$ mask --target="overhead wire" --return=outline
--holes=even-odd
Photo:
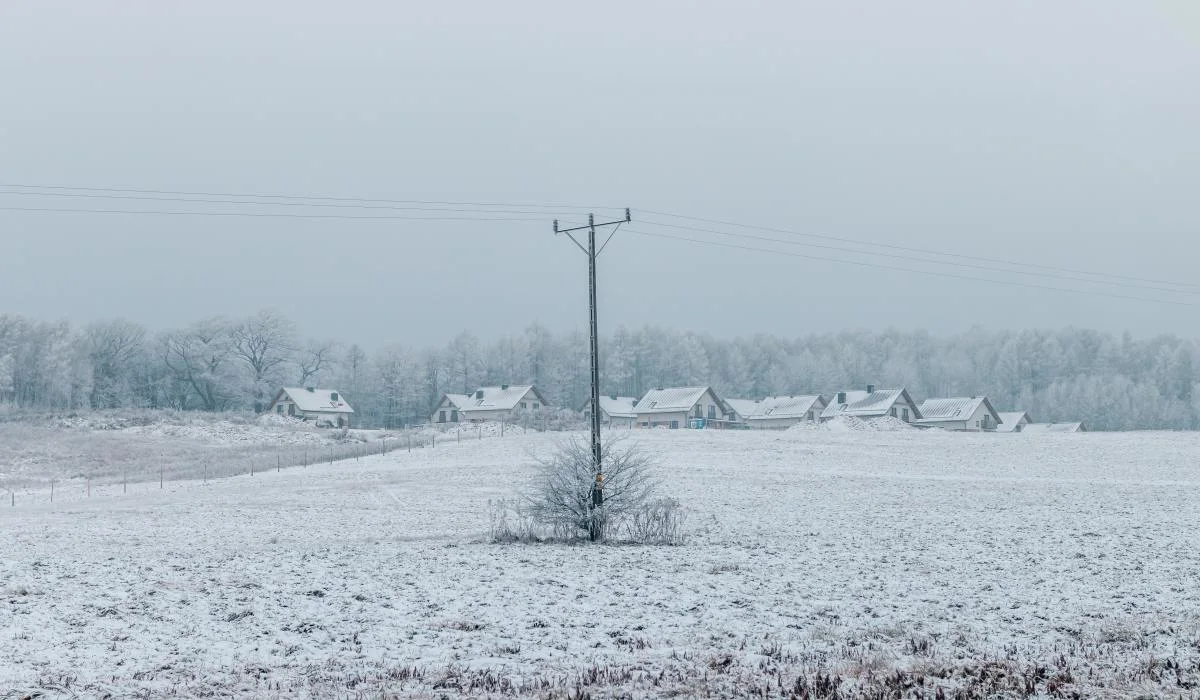
[[[800,237],[828,240],[867,247],[874,247],[953,258],[1045,270],[1124,280],[1129,281],[1200,289],[1200,284],[1106,273],[995,258],[952,253],[930,249],[867,241],[844,237],[798,231],[774,227],[757,225],[644,209],[638,209],[639,213],[700,222],[716,225],[762,231]]]
[[[723,236],[738,239],[753,240],[814,249],[829,250],[854,254],[889,258],[934,265],[952,266],[961,268],[1062,280],[1159,292],[1200,296],[1200,290],[1173,289],[1166,287],[1115,280],[1097,279],[1031,270],[1009,269],[959,261],[941,260],[895,253],[861,250],[833,245],[781,239],[746,233],[736,233],[714,229],[642,220],[640,224]]]
[[[946,272],[926,270],[807,254],[794,251],[777,250],[725,242],[685,237],[671,234],[651,232],[626,227],[626,232],[642,236],[733,249],[850,265],[962,280],[987,282],[1000,285],[1111,298],[1143,302],[1200,308],[1200,303],[1118,294],[1093,290],[1084,290],[957,274]]]

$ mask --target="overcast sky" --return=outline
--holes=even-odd
[[[157,329],[269,307],[286,312],[308,333],[364,343],[440,344],[465,328],[489,339],[537,321],[557,331],[586,325],[586,259],[573,245],[552,235],[551,220],[582,224],[588,206],[632,207],[635,223],[618,233],[600,261],[601,324],[659,324],[724,336],[762,332],[792,335],[847,328],[926,328],[943,334],[969,328],[1075,327],[1196,334],[1200,308],[989,284],[982,277],[1200,304],[1200,296],[931,264],[928,253],[868,248],[917,260],[850,254],[840,241],[721,226],[647,213],[657,211],[880,244],[1193,284],[1200,245],[1200,4],[1190,0],[1011,2],[604,2],[209,2],[5,0],[0,6],[0,190],[0,261],[0,311],[81,322],[123,316]],[[541,205],[513,208],[531,221],[452,221],[451,214],[395,209],[261,207],[13,194],[10,184]],[[16,208],[287,212],[340,216],[432,216],[441,220],[186,216],[12,211]],[[817,249],[666,227],[665,223],[827,246]],[[652,237],[647,232],[792,252],[788,256]],[[940,272],[950,278],[804,258],[797,254]]]

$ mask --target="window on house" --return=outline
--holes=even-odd
[[[711,420],[716,420],[717,417],[716,412],[716,405],[709,405],[708,410],[708,418]]]
[[[541,405],[537,402],[533,402],[533,410],[538,411],[536,410],[540,410]]]
[[[441,423],[445,423],[446,421],[446,411],[443,410],[439,412],[439,418],[438,422]]]
[[[815,412],[810,410],[807,414],[807,419],[810,423],[811,422],[815,420]]]
[[[459,422],[459,412],[456,410],[451,410],[451,422],[455,422],[455,423]]]
[[[284,408],[282,404],[276,406],[276,410],[277,414],[282,415],[284,412]]]
[[[331,402],[335,402],[339,401],[339,396],[337,392],[331,392]]]
[[[904,408],[902,412],[902,419],[905,423],[910,421],[910,413],[908,408]]]
[[[522,410],[526,410],[527,408],[527,402],[521,402],[520,407]]]
[[[678,429],[679,427],[679,422],[676,420],[674,420],[670,422],[670,428],[673,429]]]
[[[896,407],[892,407],[890,411],[890,415],[893,417],[898,417],[898,410]]]

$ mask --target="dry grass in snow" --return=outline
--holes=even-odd
[[[1200,437],[1191,434],[967,435],[926,432],[787,432],[646,431],[633,437],[658,460],[665,491],[689,508],[690,538],[682,547],[487,544],[487,500],[512,497],[535,471],[530,452],[549,449],[555,436],[515,435],[340,463],[65,502],[0,509],[0,698],[37,691],[49,696],[430,697],[641,697],[764,694],[769,697],[944,697],[1197,696],[1200,679],[1200,554],[1193,544],[1200,529]]]

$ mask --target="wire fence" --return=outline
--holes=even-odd
[[[362,460],[373,456],[430,449],[471,441],[503,438],[508,435],[576,430],[578,425],[485,423],[481,424],[437,424],[381,433],[365,440],[361,436],[364,431],[353,433],[347,431],[335,441],[300,445],[294,444],[264,447],[230,455],[219,448],[198,452],[193,456],[160,461],[144,460],[136,463],[108,464],[64,478],[55,478],[8,488],[0,507],[42,504],[165,489],[168,484],[186,481],[206,482],[324,464]]]

